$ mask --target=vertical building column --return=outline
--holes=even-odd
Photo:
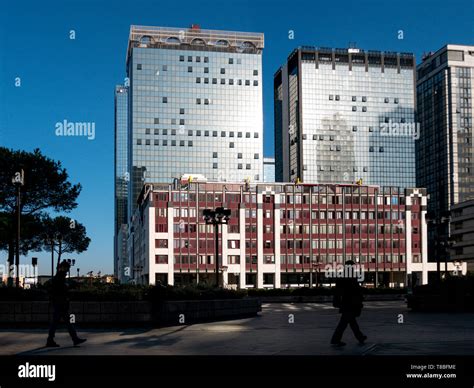
[[[422,280],[423,284],[428,284],[428,238],[426,217],[427,209],[427,197],[424,195],[420,195],[421,205],[421,219],[420,223],[421,243],[421,255],[423,272],[422,275]]]
[[[168,232],[168,285],[174,285],[174,228],[173,222],[174,214],[174,209],[169,201],[167,210]]]
[[[148,282],[151,286],[155,284],[155,235],[156,232],[155,227],[155,207],[151,206],[152,202],[150,200],[148,210],[148,223],[146,239],[148,251],[148,260],[146,260],[147,267],[145,273],[148,273]],[[151,198],[154,194],[150,194]]]
[[[222,248],[221,255],[221,266],[220,266],[222,273],[222,283],[224,287],[228,284],[228,271],[223,271],[223,266],[228,266],[228,256],[227,258],[228,252],[227,254],[228,246],[228,227],[226,224],[222,224],[221,227],[221,244]]]
[[[263,231],[264,227],[263,222],[263,195],[257,192],[257,288],[263,288]]]
[[[281,256],[280,233],[280,194],[275,193],[274,198],[274,247],[275,261],[274,284],[274,288],[281,288]]]
[[[411,199],[410,195],[406,195],[405,198],[405,245],[406,263],[407,285],[408,283],[408,276],[412,274],[412,238],[411,215]]]
[[[239,286],[242,290],[246,288],[246,247],[245,242],[246,244],[245,233],[245,208],[241,205],[239,209],[239,220],[240,242],[240,273]]]

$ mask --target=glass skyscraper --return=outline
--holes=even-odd
[[[301,181],[311,183],[350,183],[362,179],[363,184],[404,187],[415,187],[415,143],[420,133],[414,120],[415,90],[415,59],[413,54],[372,51],[365,51],[353,48],[343,49],[300,47],[292,52],[287,61],[276,73],[274,79],[276,181]]]
[[[186,28],[175,28],[131,26],[127,55],[127,71],[129,84],[129,146],[128,163],[130,176],[129,205],[132,209],[145,182],[169,182],[186,174],[199,174],[211,181],[263,181],[262,53],[264,45],[264,34],[254,33],[205,30],[197,26]]]
[[[473,138],[473,113],[474,105],[473,101],[474,85],[474,46],[446,45],[435,53],[426,56],[418,67],[417,96],[417,119],[420,123],[422,135],[417,145],[417,184],[421,187],[426,187],[430,198],[428,205],[430,211],[438,213],[449,210],[452,205],[474,198],[474,153],[472,144]]]
[[[275,159],[271,157],[265,157],[263,161],[264,175],[264,182],[275,182]]]
[[[128,148],[127,150],[128,127],[128,87],[121,85],[117,85],[115,89],[115,121],[114,158],[115,170],[114,191],[115,195],[114,206],[114,272],[116,277],[120,278],[123,274],[123,269],[126,265],[125,261],[126,255],[126,241],[128,210],[127,197],[128,199],[128,186],[129,178],[127,158]]]

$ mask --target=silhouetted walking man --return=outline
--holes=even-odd
[[[53,307],[53,317],[51,322],[46,347],[60,347],[54,340],[56,330],[58,324],[61,319],[65,322],[70,335],[73,341],[74,346],[79,345],[87,340],[79,338],[74,327],[70,321],[69,310],[69,301],[67,297],[68,287],[66,283],[66,276],[70,268],[70,264],[66,261],[62,261],[58,268],[56,275],[52,278],[51,299]]]
[[[363,344],[367,338],[360,330],[356,318],[360,316],[363,305],[362,303],[363,299],[362,290],[356,278],[352,276],[337,279],[333,305],[339,308],[339,312],[342,314],[338,325],[336,328],[331,340],[331,344],[338,346],[342,346],[347,345],[341,341],[344,332],[348,325],[349,325],[360,344]],[[350,269],[352,269],[353,261],[346,261],[346,268],[351,265]]]

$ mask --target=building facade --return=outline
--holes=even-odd
[[[115,173],[114,185],[114,274],[118,279],[123,280],[124,269],[127,267],[126,256],[127,247],[126,238],[128,219],[128,185],[129,181],[128,164],[128,87],[121,85],[117,85],[115,89],[115,105],[114,156],[114,175]]]
[[[438,248],[437,241],[446,242],[451,239],[448,220],[452,207],[459,203],[474,199],[474,155],[473,140],[474,46],[447,45],[436,52],[426,55],[417,69],[417,119],[421,126],[421,139],[416,143],[417,181],[418,186],[427,188],[427,192],[430,197],[428,204],[429,213],[434,222],[429,230],[430,256],[435,258],[443,254]],[[447,221],[440,223],[440,218]]]
[[[202,174],[210,180],[231,181],[247,180],[263,182],[263,118],[262,95],[262,54],[264,46],[264,35],[259,33],[205,30],[196,25],[189,28],[175,28],[131,26],[127,55],[127,72],[130,84],[129,93],[129,161],[130,182],[129,199],[130,209],[134,207],[143,184],[147,182],[168,182],[185,174]]]
[[[451,221],[450,230],[452,238],[454,242],[451,253],[451,260],[454,262],[466,262],[468,271],[474,272],[474,200],[469,200],[452,206],[451,211]]]
[[[183,184],[149,184],[144,186],[132,221],[133,229],[130,241],[130,252],[136,269],[134,279],[137,283],[152,284],[159,282],[170,285],[200,283],[215,284],[215,237],[213,225],[206,225],[202,210],[222,206],[231,209],[230,222],[221,228],[218,234],[219,244],[219,263],[221,283],[228,287],[239,288],[291,287],[329,283],[326,270],[352,259],[364,269],[365,282],[370,285],[404,286],[414,275],[418,283],[428,282],[428,272],[436,270],[436,264],[427,262],[426,194],[424,189],[352,185],[263,183],[258,184],[220,182]]]
[[[364,184],[387,186],[415,187],[415,144],[418,134],[414,116],[415,100],[415,59],[413,54],[372,51],[364,51],[357,49],[338,49],[307,47],[300,47],[292,52],[285,63],[274,75],[275,146],[276,180],[282,182],[349,183],[362,179]]]
[[[266,156],[263,160],[264,178],[264,182],[275,182],[275,158],[267,157]]]

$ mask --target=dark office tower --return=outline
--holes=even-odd
[[[474,103],[472,98],[474,81],[474,46],[447,45],[435,53],[431,53],[423,58],[422,63],[418,66],[417,97],[417,116],[421,126],[421,136],[416,148],[417,154],[417,184],[421,187],[426,187],[430,196],[429,209],[437,212],[448,211],[452,205],[461,202],[474,198],[474,158],[472,142],[473,138],[473,113]]]
[[[448,217],[452,208],[455,204],[474,199],[474,153],[472,144],[473,138],[473,120],[474,46],[447,45],[436,52],[426,55],[417,69],[417,120],[421,126],[421,138],[416,144],[417,168],[417,186],[426,188],[429,196],[428,207],[428,215],[433,221],[429,228],[430,256],[445,256],[446,252],[439,246],[440,242],[447,243],[450,235]]]
[[[255,182],[263,181],[263,117],[262,94],[262,55],[265,37],[260,33],[205,30],[195,25],[190,28],[176,28],[131,26],[127,55],[127,72],[130,84],[129,93],[130,114],[129,135],[130,208],[135,209],[136,201],[144,183],[169,182],[186,174],[203,176],[210,181],[242,181],[246,179]]]
[[[302,47],[293,51],[286,62],[274,75],[275,136],[275,165],[276,181],[301,181],[311,183],[350,183],[362,179],[363,184],[409,187],[415,187],[415,144],[419,131],[414,120],[415,94],[415,57],[411,54],[360,50],[355,48],[341,49]]]
[[[126,266],[127,228],[127,222],[128,206],[127,201],[129,176],[127,163],[128,110],[128,88],[119,84],[115,89],[115,125],[114,148],[114,163],[115,173],[114,190],[115,194],[114,207],[114,274],[119,280],[123,280]]]

